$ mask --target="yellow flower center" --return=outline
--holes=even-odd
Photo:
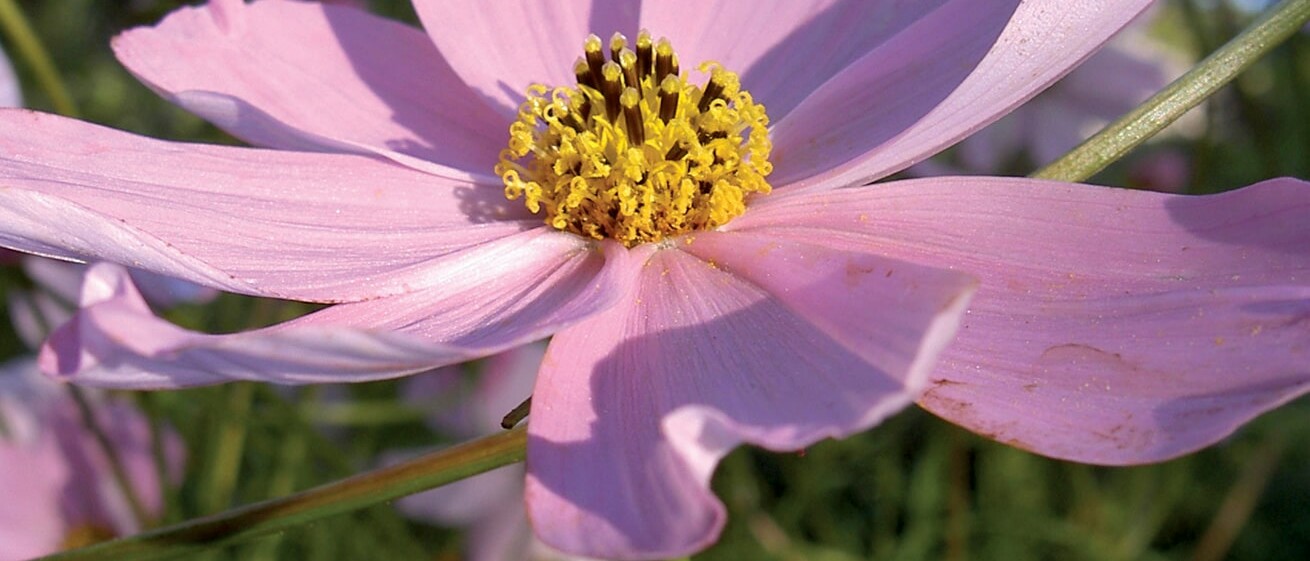
[[[704,88],[689,84],[679,70],[678,58],[666,38],[654,43],[644,30],[630,49],[623,34],[613,34],[607,61],[600,38],[592,34],[584,41],[584,56],[575,63],[576,86],[551,88],[531,85],[511,127],[508,148],[502,151],[495,172],[503,179],[508,199],[522,198],[531,213],[544,213],[546,223],[557,229],[596,239],[613,238],[629,247],[692,231],[716,228],[744,213],[746,196],[772,190],[765,178],[772,170],[765,109],[740,87],[739,76],[714,62],[704,62],[698,69],[710,76]]]

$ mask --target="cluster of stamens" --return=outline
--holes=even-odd
[[[503,179],[508,199],[523,198],[530,211],[544,213],[546,222],[557,229],[597,239],[614,238],[629,247],[692,231],[716,228],[744,212],[747,195],[769,192],[770,150],[765,109],[741,88],[738,76],[711,61],[698,68],[710,76],[704,88],[689,84],[681,74],[678,59],[666,38],[656,42],[643,30],[631,47],[623,34],[615,33],[608,44],[608,61],[602,40],[593,34],[584,41],[584,56],[574,64],[576,87],[531,86],[510,130],[509,147],[501,152],[495,172]]]

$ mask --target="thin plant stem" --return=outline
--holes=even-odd
[[[1267,53],[1297,32],[1310,18],[1310,0],[1283,0],[1265,13],[1244,31],[1157,94],[1060,158],[1032,174],[1033,178],[1073,181],[1085,180],[1120,158],[1210,96]]]
[[[237,479],[245,446],[248,416],[253,398],[253,383],[238,383],[228,387],[225,401],[222,408],[213,448],[209,459],[210,469],[204,492],[201,496],[202,502],[202,512],[214,512],[230,506]]]
[[[27,62],[34,74],[37,82],[48,97],[55,111],[65,116],[78,117],[78,112],[75,103],[59,73],[41,42],[33,31],[27,19],[14,0],[0,0],[0,27],[10,39],[15,50]]]
[[[401,463],[367,472],[291,495],[242,507],[136,535],[43,557],[43,561],[101,561],[122,560],[143,561],[182,555],[284,530],[308,522],[378,504],[459,480],[524,459],[527,438],[525,425],[516,428],[435,452]]]

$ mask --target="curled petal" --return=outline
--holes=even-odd
[[[538,378],[529,428],[527,501],[534,528],[544,542],[570,553],[617,559],[644,559],[685,555],[711,544],[723,525],[723,507],[707,488],[713,467],[726,451],[743,440],[781,451],[865,429],[911,402],[942,345],[949,339],[967,302],[972,281],[960,275],[860,254],[738,236],[703,234],[678,249],[657,250],[642,269],[635,299],[558,334],[551,343]],[[861,321],[824,317],[841,303]],[[771,277],[763,271],[782,271],[801,260],[814,267]],[[901,274],[884,276],[890,266]]]
[[[446,176],[469,178],[488,174],[503,143],[503,119],[475,93],[463,85],[422,31],[349,7],[321,3],[265,1],[256,3],[226,2],[174,11],[156,26],[132,29],[115,38],[113,46],[120,61],[141,80],[172,101],[253,144],[282,149],[334,151],[369,151],[385,155],[398,153],[443,166]]]
[[[881,253],[914,262],[953,267],[976,274],[983,281],[955,342],[944,353],[921,405],[943,417],[1001,441],[1044,454],[1089,463],[1124,464],[1157,461],[1184,454],[1219,440],[1253,417],[1310,390],[1310,230],[1303,218],[1310,209],[1310,183],[1291,179],[1272,180],[1220,195],[1192,197],[1021,179],[947,178],[899,182],[797,197],[755,210],[731,225],[741,230],[841,248],[874,247]]]
[[[133,389],[184,387],[240,380],[298,383],[354,382],[394,377],[491,354],[540,338],[613,304],[627,293],[632,280],[625,278],[626,252],[616,245],[604,255],[572,235],[532,233],[446,260],[433,288],[392,297],[334,306],[270,328],[227,335],[210,335],[187,331],[153,316],[117,266],[101,265],[92,268],[84,288],[82,310],[50,338],[40,357],[44,371],[91,385]]]

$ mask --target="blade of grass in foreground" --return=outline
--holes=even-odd
[[[140,561],[185,554],[283,530],[317,519],[373,505],[449,483],[523,460],[526,442],[526,425],[428,454],[406,462],[364,473],[288,496],[254,504],[128,537],[41,558],[47,561],[86,561],[125,560]]]

